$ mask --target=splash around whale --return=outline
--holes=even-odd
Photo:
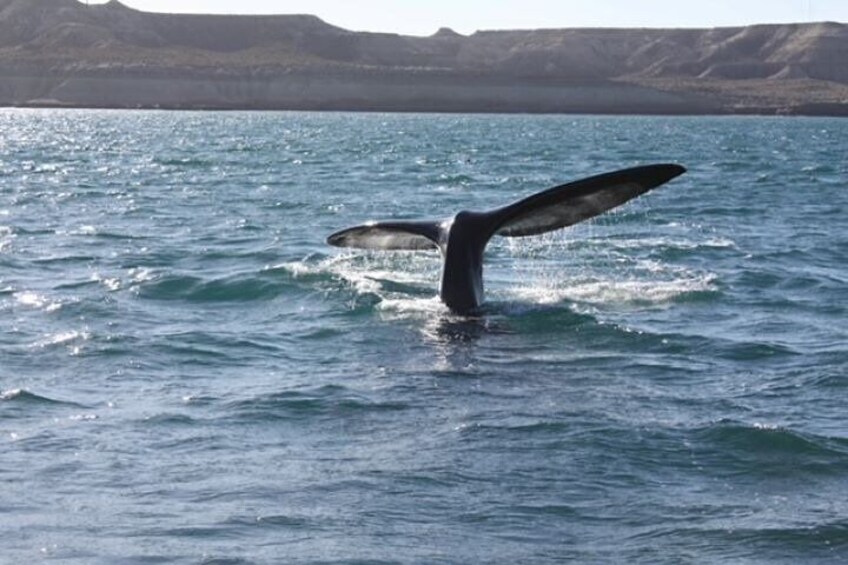
[[[599,215],[672,180],[687,170],[678,164],[654,164],[605,173],[554,187],[503,207],[483,212],[463,210],[445,221],[396,221],[370,222],[334,233],[327,238],[327,244],[339,247],[379,250],[439,250],[443,258],[440,292],[440,298],[453,312],[464,315],[472,314],[482,306],[484,297],[483,274],[483,255],[487,244],[493,236],[520,237],[537,235],[567,227]]]

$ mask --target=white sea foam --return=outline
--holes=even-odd
[[[61,302],[51,300],[47,297],[33,291],[23,291],[21,292],[16,292],[14,295],[15,300],[19,305],[49,312],[53,312],[59,310],[61,307]]]
[[[111,277],[105,277],[97,273],[95,273],[90,276],[92,281],[103,285],[108,291],[113,292],[120,290],[122,286],[121,280],[117,278]]]
[[[574,271],[571,265],[534,259],[515,259],[507,277],[498,277],[498,272],[492,268],[487,274],[487,292],[491,299],[522,302],[540,305],[574,302],[597,306],[636,304],[663,305],[688,294],[717,291],[715,275],[691,270],[652,259],[635,259],[624,256],[609,258],[604,266],[581,265]],[[335,256],[317,263],[301,262],[287,264],[283,267],[296,276],[308,274],[328,273],[345,281],[359,294],[373,294],[382,299],[377,308],[386,314],[404,317],[444,313],[445,308],[437,298],[440,258],[411,254],[352,254]],[[408,289],[391,289],[393,283],[432,291],[426,297],[410,296]],[[733,245],[728,241],[718,241],[714,245]]]
[[[22,389],[13,389],[6,391],[0,391],[0,401],[5,401],[12,400],[21,396],[25,391]]]
[[[62,346],[68,347],[71,355],[76,356],[82,352],[82,344],[90,339],[91,335],[88,331],[67,331],[45,336],[44,338],[34,343],[31,347],[35,349],[43,349],[51,347]]]
[[[556,286],[547,286],[543,284],[515,288],[508,293],[520,299],[542,304],[551,304],[566,301],[587,303],[597,305],[634,304],[660,304],[667,303],[687,294],[712,291],[716,290],[713,274],[670,280],[597,280],[578,282]]]
[[[98,233],[96,227],[91,225],[83,225],[69,233],[73,235],[95,235]]]
[[[438,282],[439,257],[431,257],[425,253],[361,253],[351,252],[333,256],[318,262],[302,261],[284,263],[269,267],[267,269],[282,269],[290,273],[296,278],[314,275],[328,274],[347,283],[359,294],[374,294],[384,299],[390,299],[397,294],[400,299],[404,294],[385,290],[387,286],[396,285],[428,287]]]
[[[427,315],[448,313],[448,309],[441,301],[437,295],[426,298],[385,298],[378,304],[377,308],[388,315],[397,314],[403,317],[410,315],[414,315],[423,314]]]
[[[133,283],[140,283],[150,281],[156,278],[155,272],[150,269],[146,268],[134,268],[129,270],[129,275]]]

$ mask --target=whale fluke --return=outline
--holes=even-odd
[[[565,184],[543,191],[504,207],[485,212],[461,211],[452,218],[441,221],[399,221],[373,222],[339,231],[329,236],[326,242],[332,246],[382,250],[440,250],[444,259],[440,289],[440,298],[452,310],[461,314],[473,313],[483,302],[482,266],[484,249],[492,236],[520,237],[537,235],[570,226],[601,214],[669,181],[685,172],[686,168],[675,164],[656,164],[615,171]]]

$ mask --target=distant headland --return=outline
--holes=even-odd
[[[0,106],[34,107],[163,108],[174,109],[258,109],[384,111],[600,113],[609,114],[777,114],[848,116],[848,25],[828,22],[707,29],[565,29],[482,31],[466,36],[445,28],[428,37],[347,31],[309,15],[244,16],[156,14],[134,10],[116,1],[89,6],[76,0],[0,0]]]

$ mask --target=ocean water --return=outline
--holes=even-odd
[[[125,563],[726,563],[846,562],[848,548],[848,121],[831,119],[245,113],[0,110],[0,563]],[[489,209],[556,184],[613,169],[655,162],[679,162],[689,173],[604,217],[543,237],[492,241],[486,259],[487,306],[478,319],[453,317],[436,299],[440,264],[437,254],[355,252],[328,248],[323,239],[335,230],[371,219],[446,217],[460,209]]]

